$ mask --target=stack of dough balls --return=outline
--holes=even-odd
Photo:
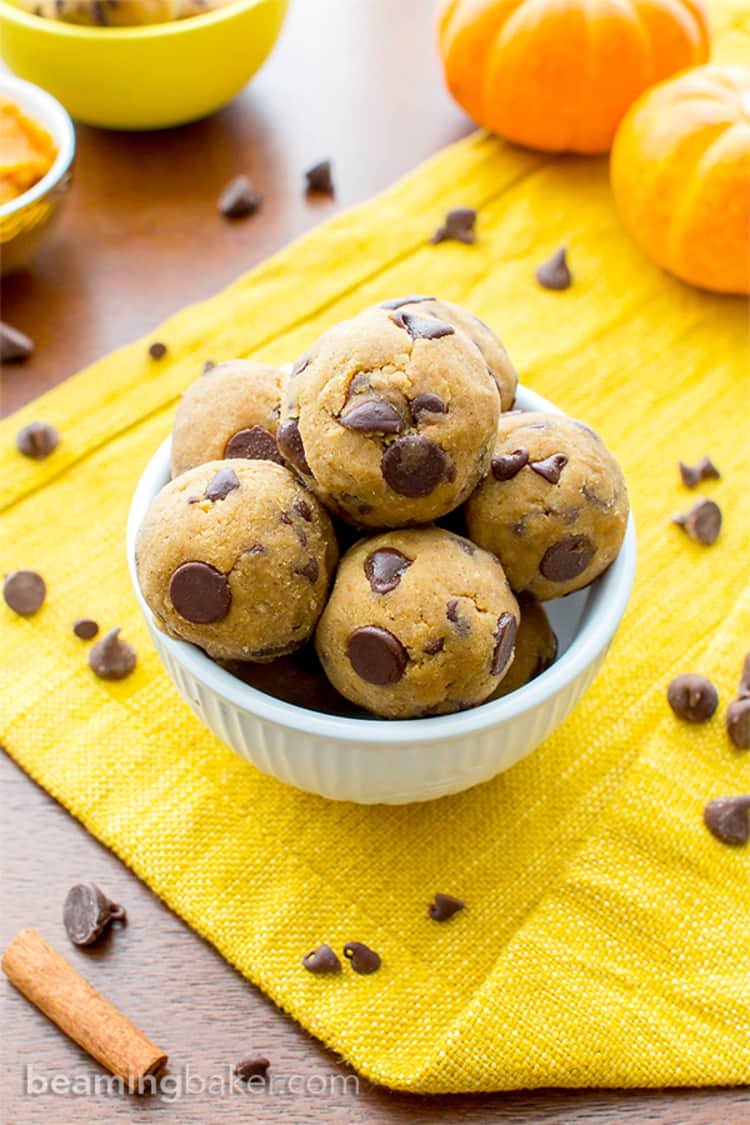
[[[21,6],[31,13],[43,18],[86,26],[103,27],[117,27],[140,26],[164,23],[200,15],[226,5],[231,0],[21,0]]]
[[[627,490],[618,464],[592,429],[562,415],[514,411],[517,377],[506,351],[489,326],[462,307],[424,295],[386,301],[328,329],[285,375],[281,369],[243,359],[214,366],[189,387],[176,412],[172,445],[172,479],[156,496],[139,531],[135,553],[140,585],[157,625],[169,635],[197,645],[248,683],[294,704],[342,715],[406,719],[460,711],[513,692],[543,672],[557,657],[557,641],[541,602],[579,590],[599,577],[619,552],[628,518]],[[339,562],[339,544],[350,545]]]

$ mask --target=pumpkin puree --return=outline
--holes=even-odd
[[[20,107],[7,99],[0,99],[0,206],[23,194],[43,178],[52,166],[58,153],[50,135],[34,121],[22,113]]]

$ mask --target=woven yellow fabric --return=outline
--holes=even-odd
[[[731,750],[719,714],[697,728],[676,722],[665,704],[665,684],[682,669],[707,673],[729,700],[750,642],[748,386],[745,304],[686,288],[652,267],[622,231],[612,208],[605,160],[561,159],[519,151],[480,133],[437,156],[385,195],[317,229],[214,299],[176,315],[154,334],[169,343],[169,356],[156,366],[140,341],[97,363],[2,425],[0,439],[3,494],[1,568],[38,567],[49,582],[48,602],[34,619],[19,619],[3,606],[0,693],[3,740],[10,754],[230,961],[310,1030],[373,1080],[424,1093],[525,1087],[746,1083],[750,1077],[750,850],[718,844],[701,823],[706,800],[750,789],[750,755]],[[576,712],[550,740],[509,772],[467,793],[412,807],[359,807],[306,796],[262,775],[216,742],[181,703],[153,653],[126,576],[123,539],[130,493],[149,456],[168,431],[177,397],[204,362],[244,354],[281,362],[297,356],[323,328],[380,298],[419,291],[434,292],[475,309],[501,333],[527,384],[598,428],[625,466],[639,533],[639,568],[633,600],[605,668]],[[670,515],[695,499],[679,485],[675,464],[708,453],[719,463],[723,479],[702,487],[724,507],[725,527],[715,548],[700,547],[670,525]],[[95,680],[69,624],[82,613],[122,628],[140,651],[137,671],[118,685]],[[315,978],[301,969],[300,956],[324,939],[338,947],[355,937],[381,952],[383,968],[370,977]],[[64,442],[47,462],[29,463],[14,452],[15,429],[38,416],[59,426]],[[478,207],[477,246],[425,244],[447,207]],[[716,13],[718,56],[738,59],[747,51],[746,0],[734,0]],[[567,239],[576,285],[563,295],[542,291],[532,279],[537,263]],[[430,922],[425,907],[436,890],[460,895],[468,908],[444,927]]]

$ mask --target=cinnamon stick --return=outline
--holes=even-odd
[[[130,1088],[136,1088],[139,1080],[160,1070],[167,1063],[167,1056],[125,1016],[98,992],[33,928],[20,931],[9,945],[2,959],[2,969],[17,989],[65,1033],[112,1073],[123,1078]]]

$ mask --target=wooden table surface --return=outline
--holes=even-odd
[[[74,190],[57,233],[32,272],[7,280],[2,287],[2,318],[32,335],[37,347],[32,361],[2,370],[2,413],[15,409],[114,347],[151,330],[160,320],[189,302],[208,296],[321,219],[382,189],[434,151],[468,132],[470,125],[444,93],[433,46],[431,0],[296,0],[272,59],[241,98],[210,120],[175,130],[135,136],[80,128]],[[337,1125],[414,1122],[498,1121],[519,1123],[632,1122],[739,1125],[750,1120],[750,1098],[746,1091],[562,1091],[427,1098],[394,1093],[358,1080],[349,1069],[254,989],[8,759],[0,754],[4,814],[1,821],[0,942],[4,948],[17,930],[33,924],[99,988],[169,1051],[176,1089],[151,1098],[31,1092],[57,1073],[89,1082],[100,1069],[1,980],[3,1120],[11,1125],[140,1122],[216,1123],[250,1121]],[[69,884],[92,878],[129,909],[130,922],[89,951],[72,949],[63,932],[60,907]],[[186,1068],[227,1088],[226,1067],[248,1051],[267,1055],[278,1086],[270,1092],[184,1092]],[[216,195],[229,177],[244,170],[265,195],[261,213],[243,222],[227,223],[215,211]],[[304,168],[327,156],[334,161],[336,201],[306,199],[301,185]]]

